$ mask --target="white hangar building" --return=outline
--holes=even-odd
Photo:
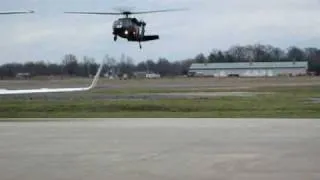
[[[196,63],[191,65],[189,71],[189,75],[194,76],[200,76],[227,77],[231,76],[248,77],[268,77],[284,75],[292,75],[290,76],[304,75],[307,73],[308,67],[308,62],[254,62],[250,63],[249,61],[244,63],[206,63],[200,64]]]

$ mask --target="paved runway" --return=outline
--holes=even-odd
[[[276,120],[252,119],[248,120],[244,119],[233,120],[225,119],[167,119],[163,120],[157,119],[110,119],[106,120],[74,121],[22,122],[0,122],[0,180],[127,180],[236,180],[300,180],[304,179],[313,180],[320,180],[320,120],[300,120],[280,119]]]

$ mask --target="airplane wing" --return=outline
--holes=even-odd
[[[103,64],[101,64],[90,86],[86,87],[74,88],[50,88],[32,89],[28,89],[14,90],[0,89],[0,95],[10,95],[27,94],[33,94],[46,93],[50,93],[69,92],[75,92],[88,91],[92,89],[96,86],[100,76],[102,70]]]

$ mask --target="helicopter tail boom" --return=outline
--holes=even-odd
[[[141,42],[149,41],[158,40],[159,39],[159,35],[145,35],[139,38],[128,38],[128,41],[132,41]]]
[[[142,37],[140,41],[147,41],[158,40],[159,38],[159,36],[157,35],[147,35],[146,37],[146,35]]]

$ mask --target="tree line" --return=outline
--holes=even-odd
[[[283,49],[269,45],[256,44],[243,46],[238,45],[230,47],[228,50],[222,50],[214,49],[207,55],[201,53],[192,58],[181,60],[169,60],[165,58],[160,58],[156,60],[151,59],[136,63],[135,64],[133,58],[122,55],[120,59],[113,58],[106,55],[104,59],[105,64],[102,72],[105,73],[121,76],[125,74],[133,76],[135,72],[151,72],[158,73],[162,76],[170,76],[187,75],[189,68],[192,63],[219,63],[242,62],[279,62],[308,61],[309,65],[308,71],[320,75],[320,49],[312,47],[303,49],[298,47],[292,46],[287,49]],[[0,74],[1,78],[8,77],[13,77],[20,73],[29,73],[33,76],[74,76],[87,77],[95,74],[99,65],[95,59],[87,56],[79,58],[72,54],[66,54],[60,63],[50,63],[43,61],[38,61],[22,63],[8,63],[0,66]]]

